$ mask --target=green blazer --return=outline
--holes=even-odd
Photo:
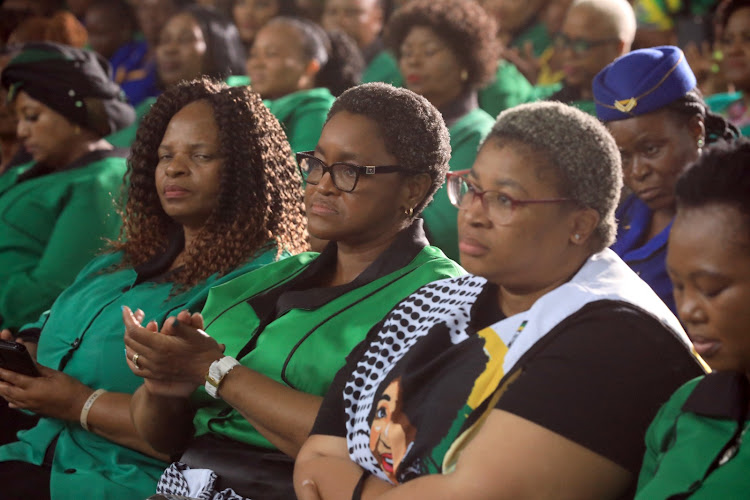
[[[120,195],[127,163],[120,150],[91,152],[68,168],[30,178],[25,178],[36,164],[32,163],[11,170],[0,178],[0,247],[0,328],[17,328],[37,318],[73,280],[86,263],[103,248],[105,238],[115,239],[119,234],[120,220],[115,211],[114,199]]]
[[[302,90],[274,100],[265,100],[264,103],[279,121],[287,135],[293,153],[314,150],[318,141],[329,110],[335,99],[327,88],[315,88],[307,90]]]
[[[750,491],[750,444],[747,430],[750,426],[750,417],[742,418],[741,409],[747,408],[748,398],[742,386],[748,384],[743,373],[715,372],[705,376],[692,380],[676,391],[655,417],[646,434],[646,452],[638,481],[638,489],[635,500],[645,500],[688,497],[692,500],[734,499],[747,498]],[[729,449],[736,431],[744,432],[744,437],[733,451],[725,455],[723,451]],[[723,455],[727,461],[710,471],[711,463]]]
[[[449,163],[451,171],[470,169],[476,157],[480,143],[489,132],[494,123],[494,119],[481,108],[476,108],[464,116],[449,128],[452,155]],[[450,258],[459,261],[457,229],[457,209],[450,204],[445,184],[436,193],[432,201],[423,212],[423,216],[430,241],[434,245],[438,247]]]
[[[51,308],[36,323],[27,325],[24,329],[41,329],[37,361],[46,366],[60,370],[92,388],[131,394],[143,383],[128,367],[124,355],[123,328],[121,307],[142,308],[147,321],[155,320],[161,325],[167,317],[185,309],[195,312],[200,310],[211,286],[221,283],[273,261],[276,254],[274,250],[261,253],[246,264],[222,277],[216,275],[188,290],[174,295],[171,282],[162,279],[138,281],[136,271],[129,267],[118,269],[122,259],[122,253],[110,253],[96,258],[81,272],[73,284],[62,293]],[[167,464],[87,431],[78,423],[43,417],[34,428],[19,433],[17,442],[0,447],[0,461],[18,460],[38,465],[42,463],[47,448],[57,438],[52,467],[50,487],[52,500],[88,498],[129,500],[146,497],[154,493],[157,481]]]
[[[399,87],[404,87],[404,81],[399,69],[397,60],[389,51],[383,50],[375,56],[365,69],[362,75],[362,83],[383,82]]]
[[[399,269],[340,295],[319,307],[293,308],[260,329],[261,319],[267,311],[255,311],[248,300],[283,284],[298,275],[312,263],[318,254],[304,253],[252,272],[211,290],[203,312],[207,333],[226,346],[226,355],[237,357],[248,343],[254,343],[252,350],[239,358],[241,364],[297,390],[320,396],[324,395],[338,370],[344,365],[346,356],[395,305],[424,284],[446,277],[462,275],[464,271],[454,262],[446,258],[439,249],[429,246],[422,249],[411,262]],[[193,420],[197,436],[209,433],[261,447],[274,448],[239,412],[220,399],[212,399],[201,386],[195,393],[195,401],[200,406]]]
[[[479,104],[481,108],[487,112],[490,116],[495,117],[502,111],[517,105],[535,100],[536,97],[534,87],[520,72],[515,65],[502,59],[498,66],[495,78],[491,83],[479,91]]]

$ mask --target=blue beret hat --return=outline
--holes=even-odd
[[[621,120],[645,114],[659,109],[677,100],[697,86],[696,78],[689,66],[682,51],[676,46],[662,46],[633,51],[615,60],[598,73],[593,81],[593,93],[595,102],[597,117],[604,122]]]

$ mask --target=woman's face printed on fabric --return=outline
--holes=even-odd
[[[411,424],[406,414],[402,412],[401,385],[401,379],[397,378],[390,383],[376,402],[376,408],[370,431],[370,449],[384,472],[392,482],[397,483],[396,472],[416,434],[416,430]]]

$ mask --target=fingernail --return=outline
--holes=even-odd
[[[173,324],[173,326],[178,327],[180,324],[179,320],[176,317]]]
[[[125,307],[124,305],[121,305],[121,311],[125,312],[124,311]]]
[[[124,348],[124,354],[127,360],[127,348]]]

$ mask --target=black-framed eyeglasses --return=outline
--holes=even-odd
[[[361,175],[371,175],[383,173],[391,173],[404,170],[401,166],[394,165],[378,166],[366,166],[345,162],[336,162],[328,165],[314,155],[313,151],[296,153],[296,159],[302,176],[308,184],[316,185],[320,182],[326,172],[330,175],[334,185],[340,190],[346,192],[350,192],[354,190]]]
[[[582,55],[595,47],[620,41],[616,38],[609,38],[597,40],[589,40],[578,38],[571,38],[562,33],[558,33],[554,38],[554,44],[555,48],[561,51],[569,48],[577,55]]]
[[[475,198],[479,198],[487,216],[494,223],[500,225],[508,224],[511,220],[516,207],[531,204],[559,203],[573,201],[569,198],[537,199],[529,199],[521,200],[515,199],[505,193],[498,191],[483,191],[465,177],[471,170],[448,172],[447,188],[448,196],[451,204],[460,210],[466,210],[470,208]]]

